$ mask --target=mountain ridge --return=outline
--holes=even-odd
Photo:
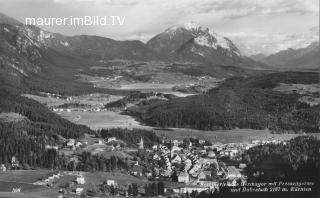
[[[287,68],[299,69],[304,68],[310,68],[314,69],[319,67],[320,63],[320,59],[319,54],[320,53],[319,42],[312,42],[311,44],[306,47],[301,48],[297,49],[288,48],[287,50],[283,50],[260,59],[260,61],[266,64],[282,68],[286,67]]]

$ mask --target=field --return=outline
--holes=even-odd
[[[138,90],[144,92],[160,92],[173,94],[180,97],[184,97],[190,95],[177,91],[172,91],[173,87],[181,85],[187,86],[196,84],[203,85],[208,89],[216,86],[221,79],[208,76],[204,73],[201,75],[197,75],[193,72],[182,72],[187,68],[195,65],[173,65],[169,63],[153,61],[149,62],[140,62],[138,61],[134,62],[120,61],[116,64],[109,62],[104,66],[94,66],[84,71],[79,75],[82,81],[93,83],[95,87],[112,89],[133,90]],[[182,68],[181,72],[178,68]]]
[[[37,170],[22,170],[8,171],[0,173],[0,181],[13,182],[31,183],[35,182],[39,179],[47,176],[51,173],[53,173],[49,170],[41,169]]]
[[[90,107],[98,107],[109,102],[112,102],[118,100],[122,98],[122,96],[118,96],[106,94],[102,94],[96,93],[98,94],[93,94],[77,96],[72,96],[70,100],[65,99],[60,97],[48,97],[35,95],[29,94],[24,94],[22,95],[26,97],[37,101],[49,107],[56,107],[65,104],[75,103],[88,105]]]
[[[182,93],[182,92],[172,90],[173,87],[178,85],[180,84],[161,84],[143,83],[135,83],[131,84],[122,85],[120,88],[120,89],[129,90],[137,90],[143,92],[161,92],[165,94],[171,94],[180,97],[185,97],[193,94]]]
[[[98,145],[100,144],[91,144],[93,145],[89,145],[83,148],[83,151],[90,152],[93,154],[91,155],[99,154],[105,156],[106,158],[110,158],[111,156],[115,156],[121,158],[131,158],[133,157],[123,151],[111,151],[110,146],[108,146],[104,144]],[[82,150],[81,151],[82,153]]]
[[[20,193],[4,192],[0,192],[0,198],[47,198],[50,196],[44,196],[38,195],[31,193]]]
[[[37,181],[39,179],[48,177],[51,172],[50,170],[40,169],[38,170],[21,170],[2,172],[0,175],[0,197],[18,197],[16,198],[22,197],[27,198],[32,197],[36,198],[49,197],[56,197],[57,195],[57,189],[54,188],[50,189],[46,187],[39,185],[34,185],[33,183]],[[21,189],[21,193],[11,193],[11,192],[13,188],[19,188]]]
[[[143,185],[149,181],[145,178],[140,178],[136,177],[126,174],[118,172],[95,172],[93,173],[84,173],[85,180],[88,181],[85,183],[97,183],[95,184],[101,183],[107,180],[113,180],[121,186],[126,186],[132,183],[136,183],[139,185]]]
[[[74,103],[87,105],[87,107],[74,109],[70,108],[71,110],[70,112],[66,111],[57,112],[60,116],[68,120],[77,124],[81,124],[86,125],[93,129],[110,128],[119,127],[128,128],[145,127],[131,117],[126,115],[121,115],[120,112],[108,111],[100,111],[102,112],[90,111],[94,108],[100,108],[109,102],[113,102],[122,98],[122,96],[116,96],[105,94],[94,94],[79,96],[74,96],[71,101],[62,98],[48,97],[26,94],[24,96],[35,100],[50,107],[56,107],[60,105],[64,105]]]
[[[51,107],[61,105],[67,102],[67,100],[65,99],[60,98],[48,97],[41,96],[29,94],[23,94],[22,96],[35,100],[49,107]]]
[[[9,113],[0,113],[0,121],[7,122],[17,122],[25,120],[26,120],[28,119],[24,116],[20,114],[11,112]]]
[[[228,143],[243,142],[250,142],[253,140],[288,140],[303,134],[273,134],[268,130],[241,129],[226,130],[208,131],[203,131],[191,129],[175,128],[170,129],[158,129],[154,131],[160,136],[164,136],[170,139],[176,139],[181,140],[188,137],[197,138],[207,140],[214,142]],[[305,134],[308,135],[312,135],[320,138],[320,134]]]
[[[62,117],[77,124],[81,124],[86,125],[93,129],[110,128],[114,128],[118,127],[125,128],[149,128],[145,126],[143,126],[133,118],[131,116],[125,115],[121,115],[120,112],[107,111],[97,112],[87,112],[73,111],[71,112],[59,112],[58,114]]]

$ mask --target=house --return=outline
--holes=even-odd
[[[58,150],[58,146],[46,145],[45,148],[47,149],[51,149]]]
[[[197,175],[198,180],[205,180],[206,179],[206,175],[202,170],[198,175],[198,177]]]
[[[76,178],[76,183],[80,184],[84,184],[85,182],[85,180],[83,176],[80,176]]]
[[[77,142],[75,145],[75,147],[80,148],[78,147],[82,146],[82,143],[81,142]]]
[[[103,143],[103,141],[99,139],[96,143],[97,144],[102,145]]]
[[[12,191],[14,193],[20,193],[21,192],[21,188],[13,188]]]
[[[178,193],[176,194],[180,193],[180,189],[178,188],[174,188],[172,189],[173,193]]]
[[[152,148],[153,150],[157,150],[158,149],[158,145],[153,145]]]
[[[67,143],[67,147],[73,147],[75,144],[75,140],[73,139],[69,139]]]
[[[201,155],[202,154],[206,154],[208,152],[204,149],[202,150],[200,150]]]
[[[151,178],[152,176],[152,172],[146,172],[145,175],[146,177]]]
[[[261,143],[261,141],[259,140],[252,140],[252,144],[256,145]]]
[[[189,182],[189,174],[186,172],[181,172],[178,176],[178,182],[187,183]]]
[[[115,186],[115,184],[116,184],[114,180],[107,180],[107,185],[110,186]]]
[[[0,169],[1,172],[6,172],[7,169],[5,165],[3,164],[1,164]]]
[[[216,156],[214,152],[213,151],[209,151],[208,153],[208,157],[211,158],[215,158]]]
[[[178,155],[177,155],[173,157],[171,161],[171,163],[176,163],[180,164],[182,160],[180,156]]]
[[[81,193],[82,193],[84,189],[80,187],[77,187],[76,189],[76,193],[77,195],[81,195]]]
[[[19,167],[19,162],[14,155],[11,160],[11,165],[14,169],[15,168]]]
[[[228,150],[220,151],[220,155],[223,156],[227,156],[231,158],[237,155],[239,152],[237,149],[226,149]]]
[[[109,143],[113,141],[116,141],[116,137],[110,137],[108,138],[107,139],[108,144]]]
[[[179,146],[179,141],[177,140],[173,140],[173,146]]]
[[[239,166],[240,169],[243,169],[247,167],[248,166],[244,163],[240,163]]]
[[[226,179],[232,179],[241,178],[242,175],[241,174],[238,169],[235,168],[235,166],[228,166],[227,169],[226,175]]]
[[[215,164],[217,168],[218,165],[216,164],[218,164],[217,159],[213,158],[215,159],[209,158],[200,158],[199,160],[202,165],[206,167],[206,166],[210,166],[211,164]]]

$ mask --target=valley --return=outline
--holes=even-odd
[[[120,41],[104,37],[85,35],[67,36],[46,31],[34,26],[27,26],[0,13],[0,197],[179,197],[227,197],[236,189],[239,182],[314,181],[315,186],[309,187],[314,195],[320,182],[315,172],[319,170],[320,118],[319,71],[312,70],[319,62],[314,58],[318,44],[312,44],[310,48],[291,52],[288,59],[286,51],[270,57],[268,61],[261,62],[245,56],[230,39],[208,28],[190,22],[169,27],[145,42],[134,40]],[[293,55],[298,63],[291,69],[286,70]],[[311,197],[307,196],[295,196],[290,192],[286,192],[284,197]],[[248,193],[245,197],[256,197],[261,195]]]

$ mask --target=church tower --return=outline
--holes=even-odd
[[[142,136],[139,144],[139,149],[144,149],[143,137],[142,139]]]

